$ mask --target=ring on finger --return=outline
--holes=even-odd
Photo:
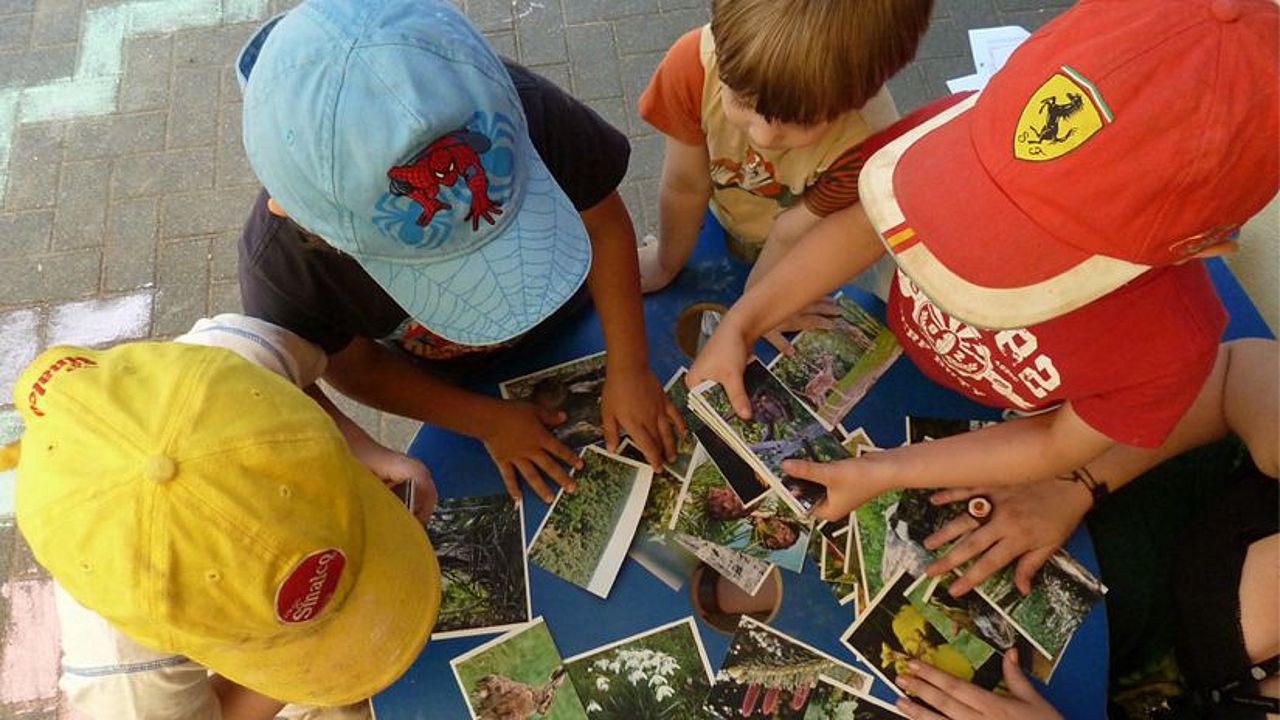
[[[969,499],[966,506],[966,513],[980,524],[985,524],[991,517],[994,511],[994,505],[990,498],[984,495],[978,495]]]

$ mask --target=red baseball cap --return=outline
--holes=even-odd
[[[1120,287],[1152,267],[1170,265],[1233,237],[1237,228],[1266,205],[1280,186],[1280,33],[1280,10],[1272,0],[1083,0],[1027,39],[981,93],[959,101],[897,137],[869,158],[859,181],[863,207],[902,270],[938,305],[962,321],[989,328],[1023,327],[1068,313]]]

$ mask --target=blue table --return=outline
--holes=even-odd
[[[688,586],[676,593],[633,561],[626,561],[606,602],[532,565],[530,571],[534,616],[543,616],[564,658],[692,614]],[[674,326],[679,312],[695,302],[710,301],[730,304],[740,294],[749,267],[726,256],[721,231],[710,222],[689,265],[672,287],[644,300],[651,366],[663,382],[690,359],[676,346]],[[847,429],[863,426],[875,442],[887,448],[904,442],[904,415],[996,420],[999,413],[931,383],[905,358],[896,363],[844,421]],[[462,720],[469,717],[448,660],[492,638],[487,636],[431,642],[403,678],[373,699],[378,720]],[[1082,624],[1045,694],[1069,720],[1094,720],[1105,716],[1108,647],[1105,605],[1099,603]],[[771,625],[835,656],[860,666],[837,640],[852,620],[850,607],[839,607],[810,561],[801,575],[781,570],[784,588],[781,607]],[[409,451],[430,465],[442,497],[502,493],[502,483],[483,446],[473,439],[430,427],[421,429]],[[584,311],[555,336],[531,346],[522,358],[475,380],[473,388],[496,395],[497,382],[603,349],[603,337],[594,311]],[[1270,336],[1265,324],[1225,265],[1215,260],[1208,264],[1221,295],[1233,316],[1226,337]],[[730,636],[698,620],[699,630],[714,668],[726,653]],[[1099,568],[1091,541],[1082,526],[1068,542],[1065,548],[1095,573]],[[525,489],[526,540],[530,539],[546,513],[547,505]],[[884,304],[854,287],[844,291],[883,320]],[[895,695],[878,680],[873,693],[887,700]],[[767,358],[769,352],[762,342],[759,352]]]

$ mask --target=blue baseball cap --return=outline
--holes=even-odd
[[[298,224],[356,260],[413,319],[444,339],[467,345],[492,345],[520,336],[549,316],[580,289],[591,264],[591,247],[580,217],[531,144],[520,98],[502,62],[464,15],[444,0],[309,0],[260,27],[241,52],[236,65],[243,92],[243,138],[250,164],[270,195]]]

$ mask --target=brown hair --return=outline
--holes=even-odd
[[[892,75],[912,60],[931,13],[934,0],[713,0],[711,29],[715,39],[720,78],[742,101],[768,120],[805,125],[821,123],[864,105]]]

